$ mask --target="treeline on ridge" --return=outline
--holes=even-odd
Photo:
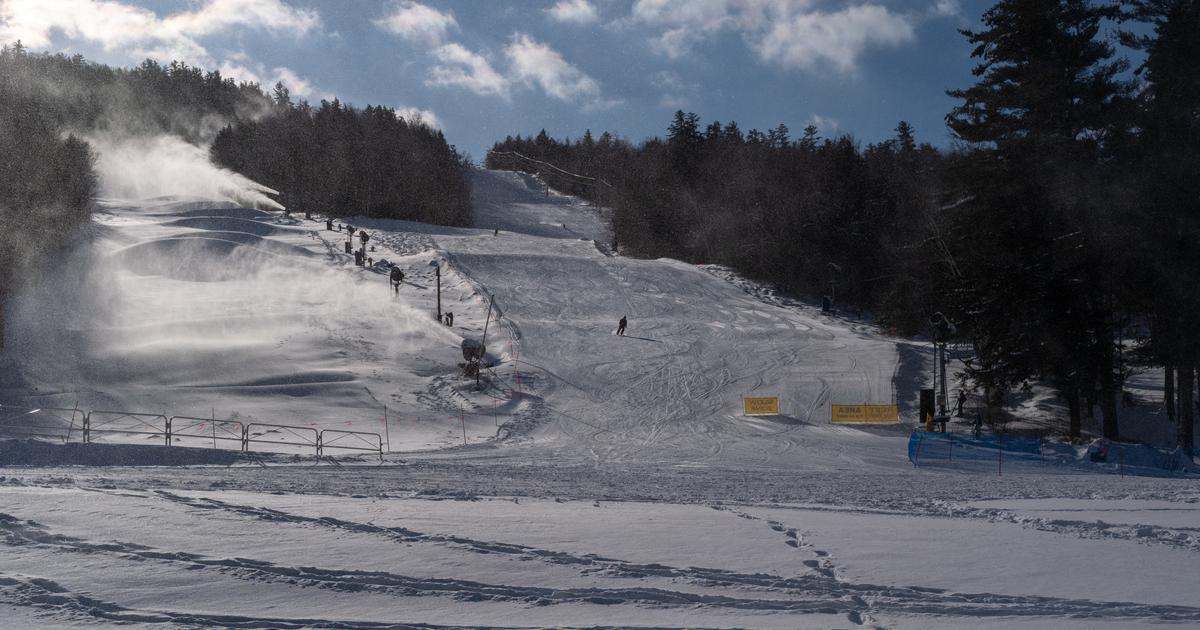
[[[795,141],[784,127],[743,134],[734,123],[701,125],[697,115],[677,111],[666,136],[631,145],[608,134],[571,141],[552,140],[546,134],[497,142],[486,159],[489,167],[536,171],[556,185],[613,208],[615,237],[624,253],[724,264],[799,295],[829,295],[871,310],[884,322],[908,333],[928,328],[931,316],[943,315],[959,325],[957,340],[971,349],[965,378],[982,392],[989,417],[999,415],[1006,393],[1039,382],[1052,386],[1067,404],[1070,435],[1079,436],[1083,417],[1099,408],[1102,433],[1111,440],[1121,436],[1118,401],[1131,362],[1165,367],[1164,408],[1178,424],[1177,444],[1188,454],[1193,450],[1200,320],[1200,179],[1200,36],[1200,0],[1126,0],[1113,4],[1081,0],[1002,0],[984,13],[980,30],[963,32],[973,46],[975,84],[947,92],[958,102],[946,120],[958,143],[947,151],[916,143],[911,126],[900,122],[892,139],[861,147],[849,136],[821,140],[810,127]],[[1133,78],[1102,29],[1117,23],[1120,43],[1145,55]],[[548,162],[579,176],[567,176],[532,160]]]
[[[280,192],[279,201],[291,211],[335,211],[340,214],[402,219],[463,227],[471,222],[470,190],[467,180],[468,161],[446,142],[442,133],[418,120],[406,120],[385,106],[369,106],[360,110],[335,100],[323,100],[315,107],[302,100],[294,104],[285,86],[277,84],[273,92],[272,115],[226,127],[218,133],[210,151],[216,162]]]

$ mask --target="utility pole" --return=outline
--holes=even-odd
[[[481,368],[476,370],[476,391],[480,390],[480,372],[482,368],[482,362],[486,353],[486,337],[494,299],[494,295],[488,295],[488,310],[485,319],[485,326],[481,342],[483,349],[481,356],[479,358]]]
[[[934,389],[939,391],[938,401],[939,415],[944,416],[948,413],[947,408],[948,402],[947,367],[946,349],[949,337],[956,333],[956,328],[940,311],[930,316],[930,320],[934,345]]]
[[[436,276],[437,308],[436,317],[440,324],[442,320],[441,300],[440,277],[440,264],[438,260],[433,260],[429,264],[434,267]]]

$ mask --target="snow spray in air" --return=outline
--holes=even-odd
[[[176,135],[133,136],[98,133],[84,136],[97,154],[96,168],[100,177],[102,195],[112,198],[131,199],[144,199],[168,195],[232,201],[243,205],[273,210],[284,208],[270,197],[279,193],[237,173],[213,164],[205,148],[189,143]]]

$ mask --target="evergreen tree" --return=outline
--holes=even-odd
[[[901,120],[896,127],[896,140],[902,153],[908,154],[914,151],[916,147],[913,128],[908,122]]]
[[[956,297],[959,315],[965,319],[975,343],[976,357],[968,373],[994,395],[1038,377],[1049,378],[1068,403],[1071,436],[1079,436],[1084,405],[1099,387],[1105,410],[1104,435],[1117,438],[1115,387],[1111,372],[1114,347],[1109,307],[1112,288],[1100,272],[1106,262],[1093,230],[1100,209],[1087,190],[1112,126],[1112,112],[1123,90],[1115,77],[1125,66],[1112,58],[1112,47],[1097,38],[1101,21],[1114,15],[1112,9],[1080,0],[1002,0],[983,15],[984,31],[962,31],[975,46],[972,56],[981,61],[972,72],[980,80],[969,88],[947,92],[962,101],[946,118],[958,139],[972,144],[974,151],[966,158],[963,185],[972,200],[958,208],[958,256],[963,275]]]
[[[1191,381],[1200,360],[1200,344],[1195,331],[1200,329],[1200,297],[1194,287],[1194,279],[1200,272],[1200,250],[1196,245],[1200,236],[1200,180],[1194,172],[1200,158],[1200,0],[1126,0],[1126,18],[1153,26],[1153,35],[1122,34],[1123,43],[1146,52],[1145,63],[1137,70],[1146,83],[1138,98],[1137,127],[1139,131],[1131,150],[1136,198],[1130,205],[1141,225],[1134,233],[1145,237],[1139,249],[1139,267],[1143,272],[1130,299],[1140,298],[1151,317],[1153,335],[1150,345],[1154,358],[1166,365],[1168,379],[1179,373],[1179,388],[1168,382],[1167,394],[1178,392],[1178,445],[1190,455],[1194,448],[1194,417]],[[1167,407],[1172,412],[1176,407],[1173,394],[1168,396]]]
[[[798,144],[803,150],[811,152],[816,150],[820,137],[816,126],[809,124],[803,130],[803,134]]]

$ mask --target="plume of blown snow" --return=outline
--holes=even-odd
[[[227,200],[256,208],[279,210],[284,208],[270,197],[278,192],[235,172],[215,165],[211,160],[207,149],[190,143],[177,136],[166,134],[146,136],[111,135],[102,133],[85,136],[97,154],[96,167],[100,180],[101,194],[106,197],[124,199],[143,199],[166,196],[197,197],[207,199]]]

